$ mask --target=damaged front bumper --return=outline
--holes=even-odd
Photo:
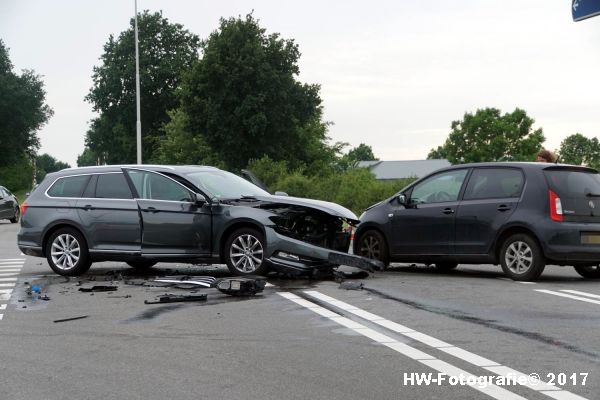
[[[267,255],[266,260],[274,271],[285,272],[308,273],[318,270],[330,269],[339,265],[345,265],[354,267],[371,272],[377,270],[382,271],[385,265],[379,261],[356,255],[352,255],[338,251],[314,245],[279,234],[272,227],[265,227],[267,247]]]

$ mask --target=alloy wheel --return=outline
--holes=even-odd
[[[69,234],[65,233],[56,237],[52,243],[51,248],[51,258],[56,267],[62,270],[69,270],[74,268],[79,261],[81,254],[81,250],[80,245],[76,238]]]
[[[506,265],[510,271],[516,274],[524,274],[530,269],[533,264],[533,253],[528,244],[522,241],[515,241],[508,246],[505,253],[505,259]]]
[[[230,248],[230,258],[234,268],[244,273],[248,273],[256,271],[261,265],[263,261],[263,246],[258,238],[250,234],[242,234],[234,239]]]
[[[381,255],[381,246],[380,242],[377,238],[372,235],[367,235],[362,241],[360,248],[360,254],[366,257],[379,260]]]

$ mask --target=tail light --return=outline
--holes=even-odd
[[[563,222],[563,213],[561,201],[557,194],[550,190],[549,191],[549,196],[550,214],[550,218],[554,221],[559,222]]]
[[[28,208],[29,207],[27,203],[22,203],[20,206],[21,217],[22,216],[24,216]]]

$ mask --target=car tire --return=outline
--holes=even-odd
[[[81,233],[72,228],[61,228],[50,235],[46,243],[46,258],[52,270],[58,274],[64,276],[77,276],[86,272],[91,267],[91,262],[86,242]]]
[[[388,248],[385,238],[379,231],[373,230],[367,230],[366,232],[362,233],[358,239],[355,250],[355,254],[365,257],[378,260],[383,263],[385,268],[387,268],[390,262]]]
[[[157,263],[156,261],[144,260],[134,260],[130,261],[125,262],[131,267],[137,270],[144,271],[142,270],[147,270],[151,268]]]
[[[439,262],[434,264],[436,269],[436,270],[444,272],[450,271],[455,269],[458,265],[458,263],[454,262]]]
[[[235,275],[265,275],[269,269],[265,259],[266,244],[263,234],[257,230],[252,228],[241,228],[232,233],[228,238],[224,247],[224,257],[228,268],[231,273]]]
[[[20,218],[20,208],[16,206],[13,218],[11,218],[8,220],[12,223],[16,223],[19,222]]]
[[[514,234],[506,239],[503,244],[500,253],[500,260],[501,266],[505,274],[512,279],[518,281],[532,281],[537,279],[542,273],[545,267],[545,259],[540,247],[536,240],[527,234]]]
[[[574,268],[578,274],[585,278],[592,279],[600,279],[600,267],[599,265],[595,265],[593,266],[574,266]]]

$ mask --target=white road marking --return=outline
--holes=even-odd
[[[5,310],[7,305],[5,304],[0,304],[0,310]]]
[[[0,277],[16,276],[19,275],[18,272],[13,272],[15,273],[0,273]]]
[[[0,314],[0,322],[3,318],[3,314]]]
[[[14,282],[10,283],[0,283],[0,287],[5,288],[9,287],[13,287],[17,284]]]
[[[13,273],[17,272],[17,273],[21,271],[21,268],[15,269],[17,268],[11,268],[3,269],[1,266],[0,268],[0,272],[3,273]]]
[[[537,283],[535,282],[521,281],[517,281],[518,283],[523,284],[535,285]]]
[[[265,287],[276,287],[276,286],[268,282],[265,284]]]
[[[21,268],[23,267],[23,264],[13,263],[7,263],[3,264],[0,264],[0,268],[18,267]]]
[[[539,292],[553,295],[572,299],[595,304],[600,304],[600,300],[593,300],[588,298],[576,296],[564,293],[548,290],[542,290],[536,289],[535,291]]]
[[[347,318],[335,314],[335,317],[330,317],[331,320],[356,332],[388,347],[402,354],[449,376],[458,376],[462,375],[476,382],[476,376],[466,371],[453,366],[440,360],[417,349],[413,348],[390,337]],[[481,387],[475,384],[469,386],[493,398],[500,400],[525,400],[525,398],[520,396],[505,389],[491,384],[485,387]],[[317,311],[330,311],[316,304],[305,300],[291,293],[285,292],[280,292],[279,295],[321,315],[323,314]],[[306,307],[307,303],[311,303],[311,307]]]
[[[7,262],[11,261],[24,262],[27,260],[23,258],[16,258],[14,259],[0,259],[0,262]]]
[[[561,290],[561,292],[571,293],[572,294],[584,296],[592,298],[600,299],[600,295],[592,294],[590,293],[573,290]]]
[[[523,373],[502,365],[494,361],[487,359],[463,349],[428,335],[412,330],[408,332],[400,330],[411,329],[398,324],[402,328],[397,330],[393,328],[395,323],[346,303],[316,291],[304,291],[310,296],[318,299],[329,304],[335,305],[339,308],[350,313],[358,316],[361,314],[368,313],[370,322],[382,326],[434,348],[474,365],[494,373],[498,375],[510,378],[514,376],[528,376]],[[585,398],[567,391],[558,386],[551,385],[541,380],[537,385],[523,385],[531,389],[547,395],[556,399],[565,400],[585,399]]]

